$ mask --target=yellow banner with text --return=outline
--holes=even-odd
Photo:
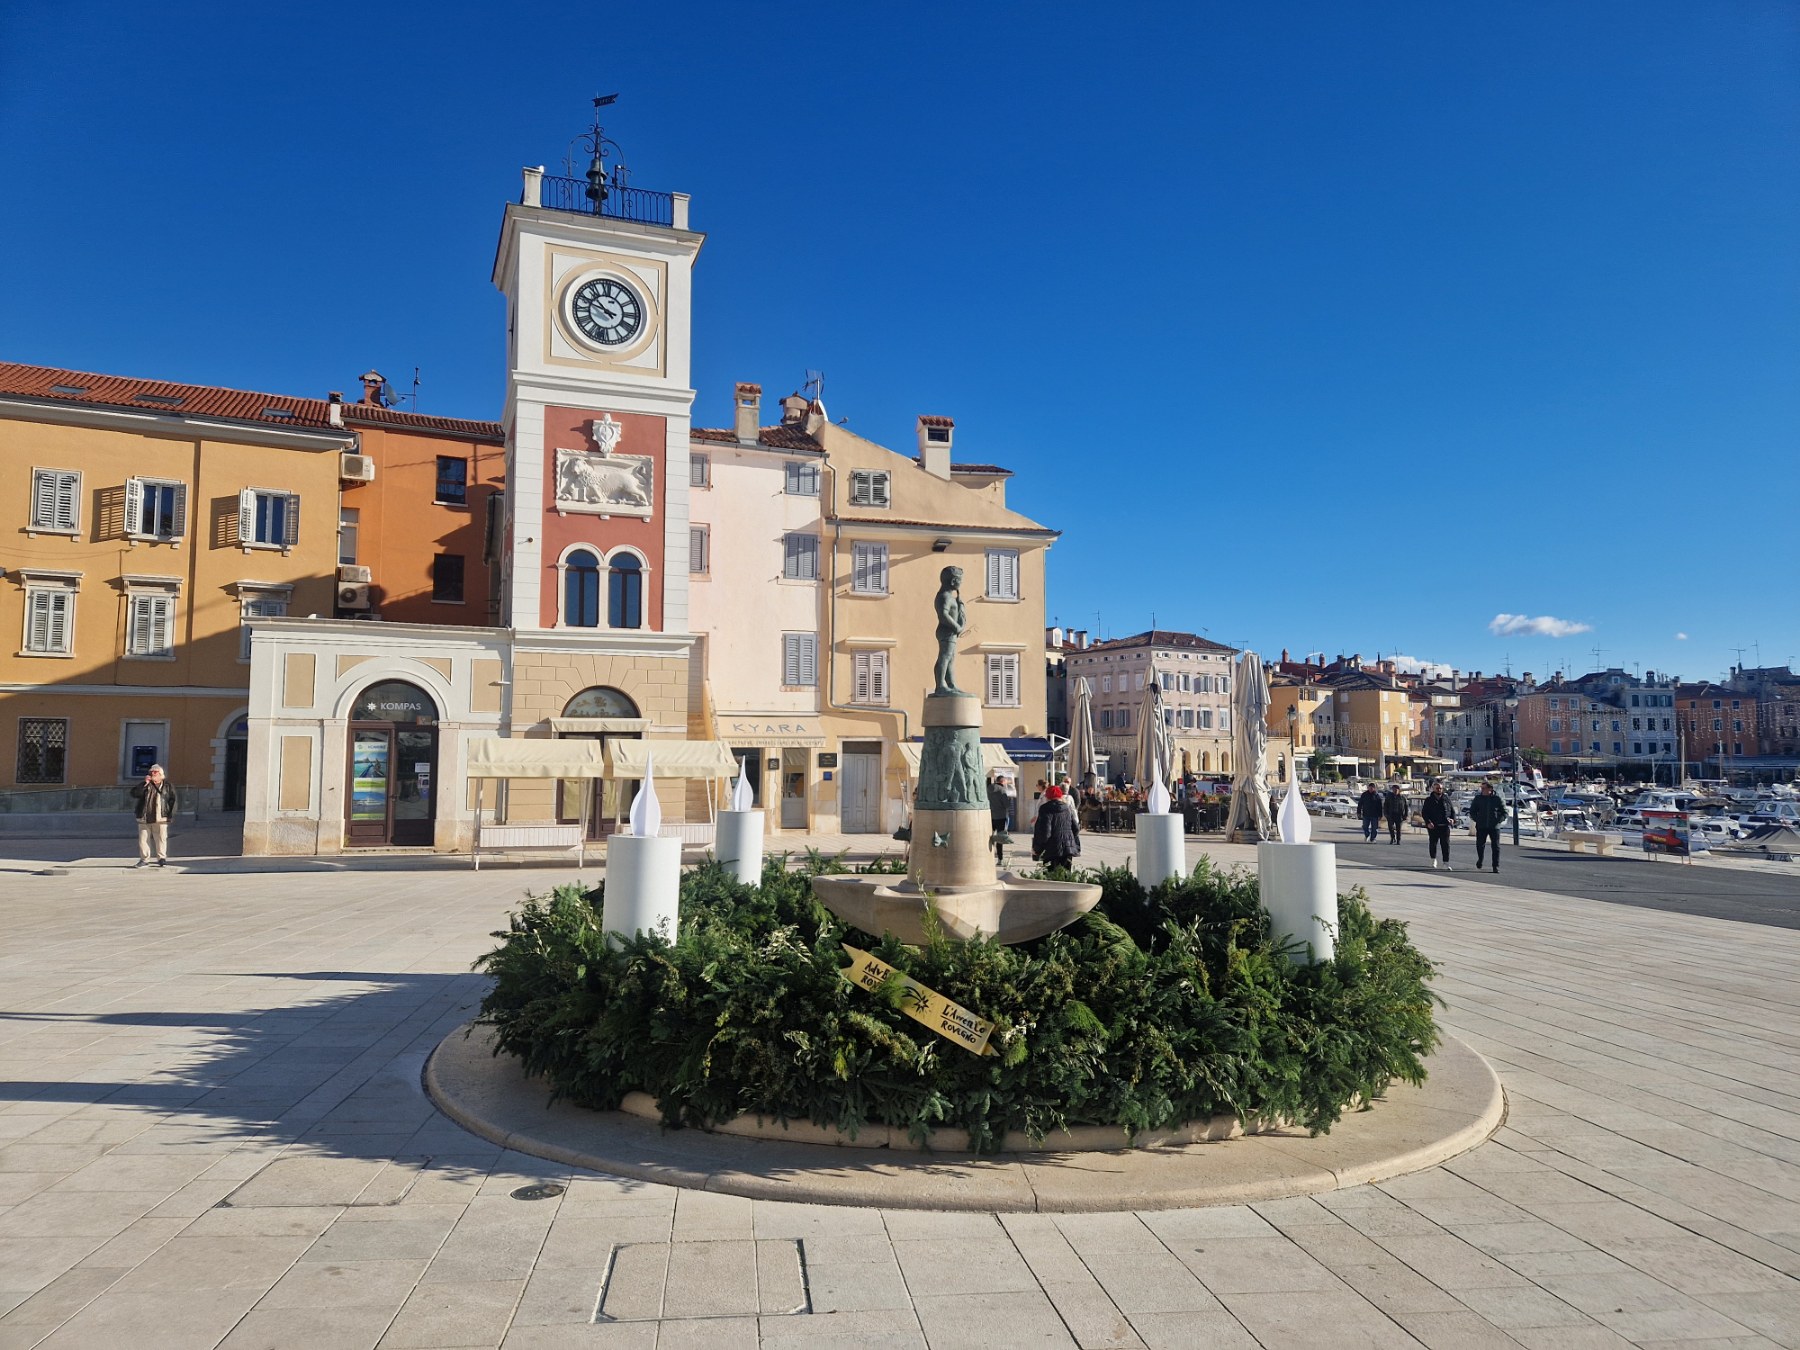
[[[988,1043],[994,1025],[945,998],[871,955],[846,943],[842,945],[852,958],[852,964],[841,972],[849,982],[869,990],[877,990],[894,974],[901,983],[901,1008],[906,1014],[940,1034],[978,1055],[992,1055],[997,1053]]]

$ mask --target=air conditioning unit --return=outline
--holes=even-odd
[[[368,584],[372,581],[371,569],[365,566],[346,565],[338,567],[338,582],[343,583],[357,583]]]
[[[370,585],[366,583],[347,583],[338,585],[336,601],[337,607],[342,610],[367,610],[371,608]]]
[[[366,455],[345,453],[341,456],[340,467],[340,481],[371,483],[375,477],[375,465],[372,457]]]

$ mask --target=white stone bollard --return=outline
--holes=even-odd
[[[1338,915],[1335,845],[1327,843],[1293,844],[1265,841],[1258,844],[1258,865],[1261,902],[1270,916],[1272,934],[1279,940],[1296,939],[1309,946],[1312,962],[1333,958]]]
[[[763,868],[765,816],[760,809],[746,810],[724,810],[717,813],[715,855],[719,862],[741,883],[752,886],[759,885]]]
[[[629,935],[661,929],[663,936],[672,942],[676,934],[680,880],[681,840],[677,838],[646,837],[618,834],[608,839],[602,923],[604,933]]]
[[[1183,818],[1180,814],[1143,812],[1136,815],[1135,870],[1142,885],[1147,889],[1187,875],[1183,827]]]

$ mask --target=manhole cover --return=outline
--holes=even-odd
[[[524,1201],[533,1201],[553,1198],[564,1193],[565,1189],[564,1185],[553,1183],[527,1185],[511,1192],[511,1198]]]
[[[607,1264],[595,1320],[601,1322],[668,1321],[696,1319],[786,1316],[811,1312],[803,1245],[795,1239],[730,1239],[671,1243],[626,1243],[613,1245]]]

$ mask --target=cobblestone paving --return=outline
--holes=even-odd
[[[1150,1213],[997,1216],[777,1204],[615,1180],[500,1151],[437,1116],[418,1088],[426,1053],[474,1010],[483,984],[466,970],[518,894],[566,875],[554,870],[133,871],[110,864],[39,877],[13,866],[0,885],[0,1347],[364,1347],[1209,1346],[1800,1346],[1800,933],[1521,892],[1424,872],[1344,868],[1441,963],[1446,1024],[1495,1063],[1509,1092],[1509,1121],[1490,1143],[1437,1169],[1379,1185],[1253,1206]],[[1091,839],[1089,862],[1125,856],[1129,840]],[[1222,860],[1248,861],[1250,851],[1211,846]]]

